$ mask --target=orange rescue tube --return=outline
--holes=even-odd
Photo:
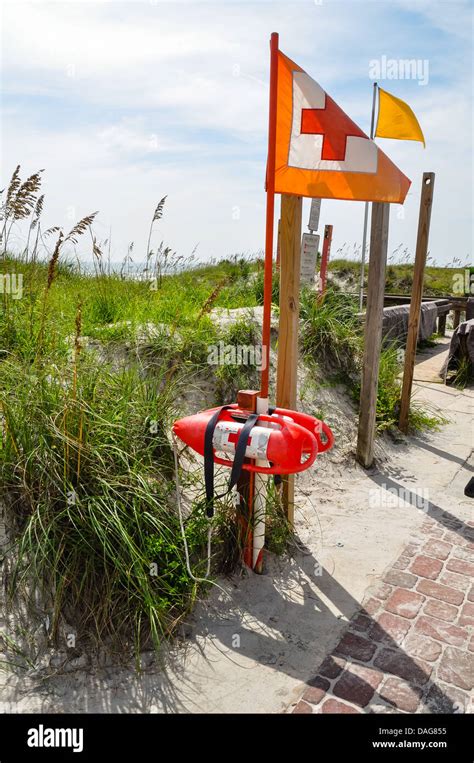
[[[248,471],[266,474],[291,474],[304,471],[313,464],[318,454],[332,447],[334,440],[331,430],[326,424],[311,416],[284,409],[274,409],[271,414],[259,415],[256,424],[250,431],[245,454],[246,458],[268,462],[268,466],[244,463],[242,468]],[[221,465],[232,466],[238,437],[249,414],[235,404],[222,410],[215,428],[212,441],[214,462]],[[199,454],[204,456],[204,441],[206,429],[209,421],[219,408],[213,408],[176,421],[172,428],[177,437]],[[320,434],[325,436],[324,442]]]

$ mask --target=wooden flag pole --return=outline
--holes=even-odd
[[[367,291],[367,302],[364,344],[364,352],[360,401],[360,410],[357,447],[357,459],[365,468],[369,468],[373,462],[373,446],[375,434],[376,410],[379,366],[381,346],[385,277],[387,253],[390,205],[388,203],[374,202],[372,206],[370,252]]]
[[[276,402],[278,407],[295,410],[297,399],[298,338],[299,322],[299,304],[302,224],[302,197],[282,194],[281,199],[280,250],[280,291],[279,306],[280,310],[278,348]],[[283,479],[282,502],[287,514],[289,524],[293,527],[294,515],[294,474]]]
[[[434,190],[435,173],[423,173],[415,259],[406,346],[403,381],[400,406],[399,429],[406,434],[408,430],[408,420],[418,337],[423,289],[423,284],[428,245],[432,203]]]

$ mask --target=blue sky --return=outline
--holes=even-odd
[[[167,193],[166,211],[156,235],[186,257],[197,243],[200,259],[261,250],[264,238],[264,181],[268,98],[268,39],[272,30],[280,33],[280,48],[303,67],[366,132],[369,128],[372,88],[369,62],[383,58],[428,61],[428,82],[423,85],[416,80],[380,80],[381,86],[408,102],[419,118],[427,143],[426,150],[418,143],[378,139],[379,145],[413,181],[404,209],[391,208],[390,250],[402,245],[414,253],[421,176],[423,171],[437,172],[430,249],[435,261],[449,263],[455,255],[465,261],[472,254],[472,79],[471,4],[466,0],[442,2],[423,0],[293,0],[289,2],[121,2],[88,2],[6,1],[2,13],[2,187],[18,162],[24,174],[45,167],[45,225],[69,225],[88,212],[99,210],[95,234],[104,239],[112,230],[112,257],[120,261],[133,240],[137,259],[144,257],[149,221],[157,201]],[[361,244],[363,204],[323,200],[320,222],[334,224],[333,257],[341,247]],[[89,241],[82,241],[78,253],[89,260]]]

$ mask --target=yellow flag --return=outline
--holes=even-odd
[[[425,147],[425,141],[423,133],[416,117],[409,105],[402,100],[379,88],[379,110],[375,136],[380,137],[407,140],[421,141]]]

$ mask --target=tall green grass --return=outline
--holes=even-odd
[[[23,299],[15,300],[8,294],[0,319],[3,352],[0,358],[0,487],[12,528],[10,594],[36,608],[38,591],[51,618],[50,638],[59,644],[61,622],[74,623],[81,642],[137,651],[153,642],[157,648],[194,604],[198,589],[187,573],[177,511],[172,456],[168,434],[195,373],[207,369],[208,345],[216,343],[221,336],[207,314],[215,306],[243,306],[250,298],[238,279],[243,266],[237,261],[176,276],[164,276],[158,290],[143,281],[123,281],[119,276],[102,273],[90,278],[57,260],[53,266],[4,257],[2,271],[23,273]],[[194,573],[198,576],[206,569],[207,523],[201,501],[202,480],[190,475],[195,497],[185,524]],[[230,569],[239,555],[233,507],[222,502],[214,532],[214,569]],[[149,338],[134,344],[147,325],[153,328]],[[217,368],[210,374],[218,389],[225,380],[216,377]],[[233,341],[224,331],[224,341]]]
[[[347,375],[351,379],[355,378],[359,371],[361,354],[363,349],[363,339],[356,313],[356,302],[353,297],[332,289],[328,289],[324,300],[319,300],[313,290],[306,290],[302,292],[300,313],[303,321],[301,336],[302,347],[304,354],[317,360],[327,370]]]
[[[456,277],[463,276],[468,264],[464,264],[455,257],[452,262],[443,267],[437,265],[431,260],[425,268],[423,293],[427,296],[439,296],[455,294]],[[397,261],[399,254],[397,250],[390,255],[386,271],[385,294],[402,294],[411,295],[414,267],[413,262]],[[349,289],[355,293],[358,292],[360,276],[360,260],[349,259],[342,257],[337,257],[329,262],[329,272],[346,282]],[[414,260],[414,256],[405,251],[399,255],[401,260],[410,259]],[[368,264],[365,268],[366,278],[368,273]]]
[[[41,584],[44,594],[53,593],[52,636],[56,635],[61,616],[79,624],[80,636],[97,642],[134,639],[137,648],[151,638],[156,644],[170,632],[195,599],[196,587],[186,574],[174,493],[172,455],[167,435],[174,416],[178,382],[166,383],[155,367],[152,376],[136,366],[115,373],[84,356],[76,368],[46,364],[40,369],[13,359],[3,360],[0,393],[4,424],[0,452],[0,472],[4,498],[16,526],[18,544],[10,591],[28,596]],[[204,542],[194,522],[192,536],[188,540],[193,552],[204,554]]]

